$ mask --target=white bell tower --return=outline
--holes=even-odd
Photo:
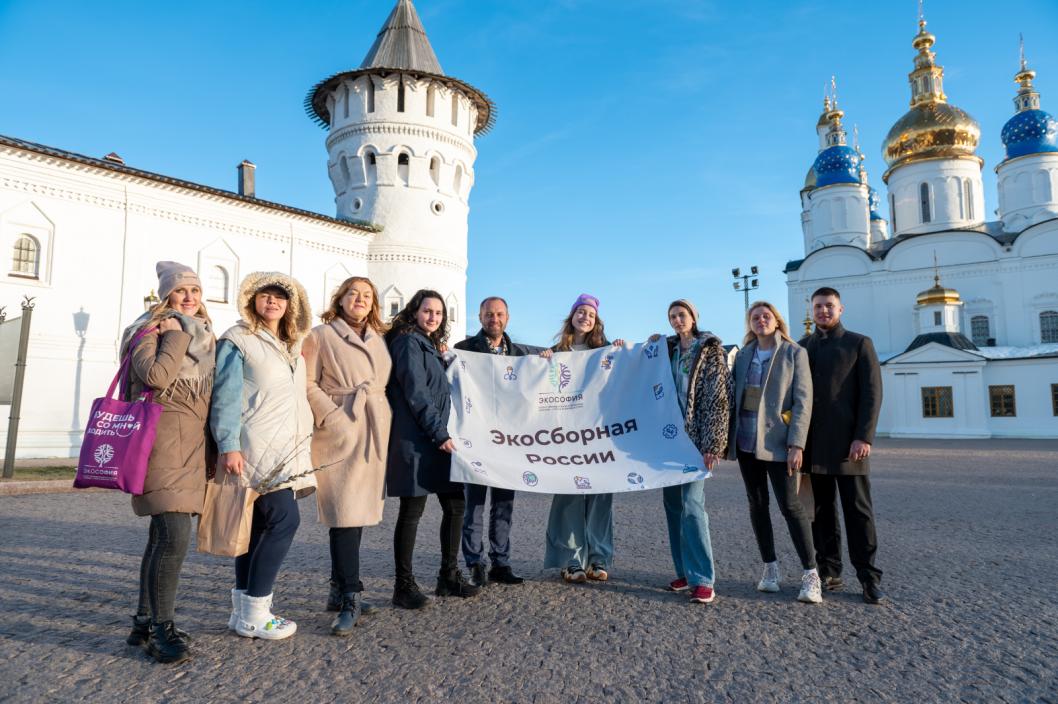
[[[420,288],[436,289],[448,304],[453,342],[464,337],[467,311],[466,293],[468,198],[474,183],[475,135],[487,131],[494,121],[495,107],[484,93],[443,73],[411,0],[398,0],[359,68],[336,74],[316,85],[306,97],[306,112],[327,129],[328,170],[335,192],[338,218],[372,223],[382,228],[369,247],[368,270],[382,297],[383,317],[388,319]]]

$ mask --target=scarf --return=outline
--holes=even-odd
[[[176,318],[180,324],[183,331],[192,337],[179,369],[176,380],[159,394],[159,398],[184,398],[192,400],[210,396],[213,387],[216,347],[216,340],[209,322],[204,318],[188,316],[174,311],[167,311],[156,323],[170,317]],[[138,332],[152,320],[149,312],[142,315],[126,329],[122,337],[121,350],[122,357],[130,353],[129,344]]]

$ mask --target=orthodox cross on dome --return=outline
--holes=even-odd
[[[912,90],[911,106],[932,102],[946,102],[946,96],[943,91],[942,79],[943,75],[943,67],[936,63],[936,55],[931,49],[937,38],[927,31],[923,1],[919,1],[919,31],[913,39],[912,45],[918,52],[914,60],[915,69],[908,75]]]
[[[937,255],[936,250],[933,250],[934,270],[934,286],[939,288],[940,284],[939,269],[939,264]]]
[[[1036,72],[1029,68],[1025,56],[1023,35],[1019,34],[1019,47],[1020,69],[1013,80],[1020,86],[1014,100],[1017,112],[1021,112],[1029,110],[1035,110],[1040,108],[1040,95],[1035,89],[1032,82],[1036,76]]]
[[[841,146],[847,145],[847,137],[846,132],[841,122],[844,113],[838,106],[838,102],[835,76],[832,76],[830,82],[829,110],[826,114],[826,118],[830,125],[826,135],[826,147]]]

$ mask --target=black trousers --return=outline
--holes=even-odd
[[[338,586],[341,594],[363,591],[363,585],[360,579],[360,568],[359,555],[362,533],[362,527],[331,527],[329,531],[330,552],[332,563],[332,579]]]
[[[840,476],[834,475],[812,474],[811,478],[815,504],[813,532],[820,577],[840,576],[842,569],[841,546],[841,531],[837,513],[837,499],[839,495],[843,513],[850,560],[861,583],[879,583],[883,572],[874,565],[877,541],[868,475]]]
[[[151,516],[148,541],[141,563],[139,600],[136,617],[142,621],[148,618],[157,623],[174,620],[175,600],[181,568],[188,550],[191,527],[191,513],[167,512]]]
[[[236,589],[245,589],[248,597],[260,597],[272,594],[277,576],[299,526],[300,516],[294,493],[291,489],[283,489],[262,495],[254,501],[249,551],[235,559]]]
[[[414,580],[413,563],[414,549],[418,525],[427,503],[427,495],[416,497],[401,497],[394,537],[394,551],[397,582]],[[441,574],[447,576],[458,570],[458,559],[465,502],[463,490],[457,492],[436,494],[442,509],[442,518],[440,530],[441,556]]]
[[[795,549],[805,570],[816,569],[816,559],[810,518],[797,494],[797,477],[788,475],[786,463],[760,460],[753,454],[738,451],[737,458],[749,501],[750,518],[762,559],[765,563],[774,562],[776,558],[769,503],[768,485],[770,480],[780,512],[786,521]]]

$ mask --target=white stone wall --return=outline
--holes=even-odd
[[[1058,217],[1058,153],[1042,153],[1017,158],[1002,162],[996,169],[999,200],[999,214],[1005,231],[1018,232],[1034,224]]]
[[[76,455],[86,414],[93,399],[103,394],[116,369],[120,332],[144,310],[143,298],[157,286],[154,263],[163,259],[184,262],[199,271],[210,298],[227,298],[227,302],[206,301],[219,334],[237,319],[235,302],[240,279],[253,270],[277,270],[293,274],[307,289],[314,311],[322,310],[332,288],[349,275],[368,273],[368,249],[373,235],[353,227],[250,204],[12,148],[0,147],[0,253],[0,305],[6,306],[9,319],[19,315],[19,302],[24,294],[36,297],[18,448],[19,457],[58,457]],[[38,279],[11,275],[13,243],[27,233],[42,244]],[[81,338],[74,329],[74,314],[82,311],[89,315],[86,333]],[[228,286],[212,286],[221,280],[215,267],[224,267]]]
[[[887,179],[890,213],[890,228],[895,236],[978,225],[986,219],[980,161],[972,158],[960,159],[945,158],[920,161],[897,167],[889,173]],[[927,186],[930,214],[929,222],[924,222],[922,216],[921,191],[923,183]],[[966,198],[966,184],[969,184],[971,197]]]
[[[368,220],[384,228],[369,249],[369,272],[381,291],[388,291],[389,302],[406,301],[419,288],[437,289],[449,302],[453,341],[461,339],[465,332],[468,199],[473,186],[476,151],[472,140],[477,111],[467,96],[438,82],[395,74],[363,76],[343,82],[328,99],[333,121],[326,143],[329,155],[328,169],[335,192],[338,217]],[[399,109],[403,81],[403,111]]]

